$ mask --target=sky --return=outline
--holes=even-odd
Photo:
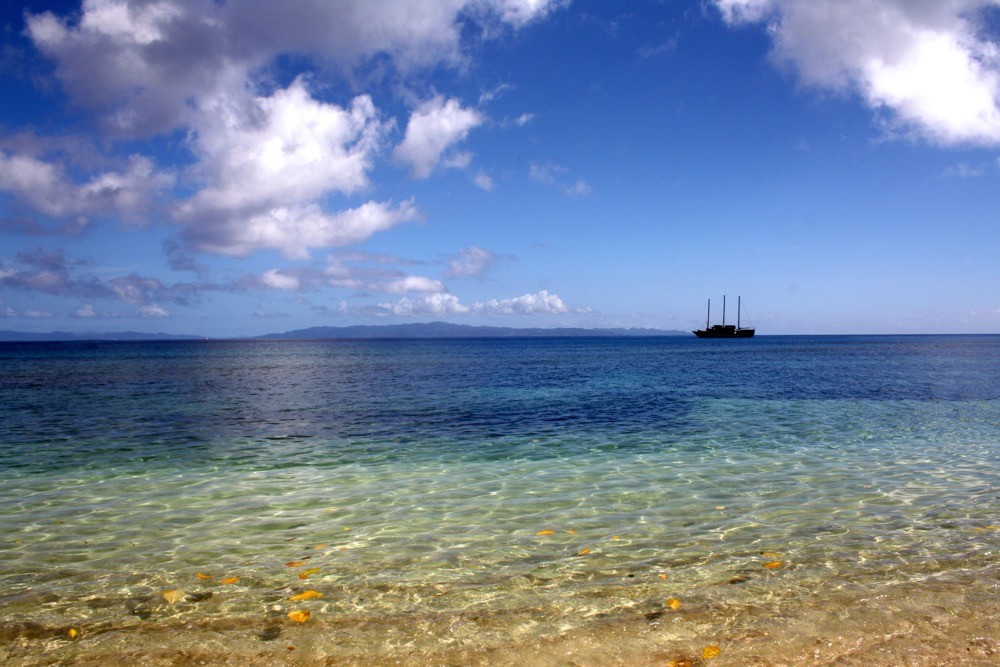
[[[744,304],[742,317],[762,334],[1000,333],[1000,0],[283,0],[86,0],[79,2],[30,1],[0,8],[0,331],[135,331],[239,337],[311,327],[436,321],[514,327],[645,327],[688,330],[704,325],[709,297],[717,323],[723,294]]]

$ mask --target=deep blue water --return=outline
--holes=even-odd
[[[374,457],[454,454],[471,457],[561,456],[575,446],[635,449],[630,435],[656,433],[656,445],[683,444],[707,430],[693,407],[706,401],[994,401],[1000,398],[1000,336],[913,336],[909,337],[763,337],[748,341],[705,341],[693,339],[568,339],[408,341],[270,341],[0,344],[0,428],[3,434],[0,466],[20,469],[116,465],[134,461],[207,460],[233,445],[264,465],[278,442],[321,443],[322,463],[364,462]],[[762,439],[737,427],[731,446],[752,446]],[[551,448],[525,447],[525,437],[559,439]]]

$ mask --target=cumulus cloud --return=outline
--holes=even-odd
[[[564,4],[563,0],[399,0],[337,0],[300,0],[278,12],[272,0],[244,0],[221,3],[210,0],[84,0],[80,15],[66,19],[49,12],[27,15],[27,32],[37,47],[55,63],[57,76],[76,103],[98,112],[108,130],[130,136],[148,136],[188,124],[201,99],[242,86],[251,74],[281,54],[303,54],[348,68],[385,55],[402,72],[439,63],[461,64],[462,22],[469,20],[520,27]]]
[[[242,257],[260,249],[277,249],[290,258],[306,258],[312,248],[355,244],[398,223],[420,217],[412,199],[394,207],[391,202],[368,202],[356,208],[331,213],[326,211],[319,200],[331,193],[352,194],[368,186],[368,174],[386,131],[369,96],[357,96],[347,108],[313,99],[303,79],[297,79],[285,89],[246,101],[245,107],[225,99],[217,102],[217,113],[207,115],[198,127],[195,144],[200,160],[198,171],[205,187],[176,208],[176,218],[184,223],[183,241],[198,250]]]
[[[66,214],[72,200],[71,189],[64,181],[61,170],[58,166],[28,156],[8,154],[0,150],[0,189],[10,193],[25,201],[33,208],[47,215],[60,216]]]
[[[260,283],[269,288],[281,290],[298,290],[300,287],[300,280],[296,276],[285,273],[276,269],[272,269],[265,272],[260,278]]]
[[[385,314],[404,316],[425,315],[439,316],[457,314],[466,314],[470,312],[470,308],[462,304],[458,298],[447,293],[425,295],[414,299],[405,297],[395,302],[380,303],[378,309]]]
[[[157,172],[153,164],[148,158],[138,155],[131,156],[123,171],[108,171],[97,174],[81,184],[74,183],[66,174],[61,164],[40,159],[34,156],[9,153],[0,149],[0,191],[8,192],[25,205],[47,216],[58,218],[77,217],[78,224],[64,229],[71,232],[86,224],[86,216],[101,214],[115,214],[127,222],[143,222],[152,201],[173,185],[174,178],[171,174]]]
[[[26,16],[28,34],[40,50],[56,63],[56,75],[77,104],[95,111],[107,131],[127,135],[148,135],[170,129],[184,122],[190,110],[187,100],[193,95],[216,87],[227,68],[216,13],[208,0],[181,0],[144,3],[121,0],[84,0],[78,20],[63,19],[49,12]]]
[[[454,256],[448,259],[448,268],[444,276],[451,278],[457,277],[480,276],[486,273],[494,265],[498,257],[493,251],[476,246],[471,246],[462,249]]]
[[[402,222],[417,220],[420,215],[411,199],[396,206],[389,202],[368,202],[356,208],[336,213],[325,213],[318,204],[274,207],[251,213],[246,216],[203,217],[184,229],[183,238],[200,250],[234,256],[245,256],[258,249],[274,249],[282,251],[287,258],[307,259],[311,248],[351,245],[364,240],[376,233],[390,228]]]
[[[474,309],[477,312],[494,315],[499,314],[561,314],[570,312],[559,296],[549,293],[546,289],[533,294],[527,294],[513,298],[501,300],[492,300],[482,303],[476,303]]]
[[[149,304],[138,309],[138,313],[145,318],[165,318],[170,316],[170,314],[167,310],[160,306],[155,304]]]
[[[331,212],[330,195],[356,195],[370,186],[369,175],[395,121],[381,119],[370,97],[362,94],[342,105],[317,99],[303,78],[276,89],[265,86],[269,66],[284,55],[304,56],[320,70],[343,72],[375,61],[404,75],[427,66],[463,64],[464,26],[472,20],[492,29],[474,32],[486,38],[496,34],[495,25],[517,28],[562,6],[562,0],[339,0],[300,0],[278,12],[269,0],[218,2],[211,0],[85,0],[78,14],[25,13],[28,37],[54,65],[55,75],[74,104],[94,114],[108,137],[142,140],[181,130],[196,159],[184,184],[189,196],[172,209],[182,229],[174,256],[193,266],[187,251],[243,256],[260,249],[276,249],[291,258],[306,258],[312,248],[356,244],[374,233],[419,216],[413,203],[370,202]],[[136,155],[126,169],[73,180],[60,165],[35,156],[0,153],[0,186],[43,214],[56,217],[113,212],[127,220],[138,220],[152,196],[172,186],[172,176],[158,173],[150,160]],[[458,100],[435,97],[415,108],[394,157],[412,168],[413,176],[424,179],[438,166],[465,168],[471,163],[472,152],[453,150],[484,118],[477,110],[463,107]],[[47,233],[36,224],[9,219],[2,226],[28,233]],[[81,227],[63,224],[49,230],[70,232]]]
[[[80,318],[92,318],[97,317],[97,313],[96,313],[92,304],[85,304],[79,308],[74,311],[74,316]]]
[[[223,214],[283,205],[312,200],[328,192],[354,193],[368,184],[367,174],[384,131],[370,97],[363,95],[355,98],[348,109],[314,100],[303,79],[296,79],[292,84],[265,97],[256,97],[245,106],[231,104],[229,100],[218,100],[197,126],[195,149],[201,159],[199,169],[207,182],[206,187],[182,207],[182,215]]]
[[[459,298],[449,293],[430,294],[414,298],[405,297],[394,302],[386,302],[378,304],[378,311],[383,314],[405,316],[432,315],[432,316],[473,314],[480,315],[514,315],[563,314],[571,311],[558,296],[543,290],[534,294],[527,294],[513,298],[499,300],[495,299],[483,302],[476,302],[471,305],[464,305]]]
[[[442,159],[442,155],[453,145],[465,139],[470,130],[481,124],[485,118],[476,110],[462,107],[457,99],[445,99],[440,95],[420,104],[411,114],[403,141],[395,148],[394,155],[397,160],[410,165],[414,178],[427,178]],[[470,154],[465,161],[466,166],[471,158]]]
[[[442,293],[446,291],[445,286],[440,281],[422,276],[411,275],[387,282],[376,284],[372,286],[379,291],[392,294],[415,292],[438,293]]]
[[[773,54],[776,60],[793,68],[805,84],[831,89],[856,91],[872,109],[889,112],[889,130],[909,132],[941,144],[1000,144],[1000,46],[988,38],[982,24],[983,12],[998,5],[994,0],[795,0],[713,0],[727,22],[733,25],[766,23],[774,43]]]

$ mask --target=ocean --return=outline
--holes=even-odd
[[[0,662],[6,665],[80,664],[635,665],[994,665],[1000,663],[1000,336],[764,337],[738,341],[664,338],[330,341],[241,341],[0,343]]]

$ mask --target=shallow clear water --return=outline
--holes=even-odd
[[[997,658],[1000,623],[1000,337],[766,337],[745,341],[656,339],[0,344],[0,660],[21,664],[59,660],[100,663],[110,656],[139,656],[154,663],[303,661],[436,663],[657,664],[682,657],[701,662],[703,646],[720,646],[719,664],[881,663],[888,664],[989,664]],[[294,602],[287,598],[311,588],[324,597]],[[286,613],[309,609],[312,618],[297,624]],[[161,593],[184,591],[172,605]]]

